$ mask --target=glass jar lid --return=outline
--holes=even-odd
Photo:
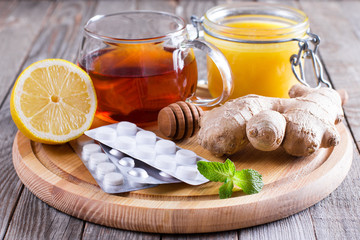
[[[203,25],[205,33],[214,37],[226,40],[244,42],[278,42],[289,41],[298,38],[303,38],[306,34],[309,28],[309,23],[308,18],[305,13],[295,8],[275,4],[257,3],[236,3],[234,4],[222,5],[209,9],[206,13],[203,20]]]

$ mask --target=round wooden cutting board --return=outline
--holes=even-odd
[[[198,186],[191,186],[183,183],[162,185],[157,187],[123,194],[113,195],[103,193],[73,150],[70,144],[56,145],[48,145],[32,142],[19,132],[14,140],[13,149],[13,160],[14,166],[22,182],[40,199],[59,210],[76,217],[92,222],[112,227],[138,231],[162,233],[196,233],[221,231],[242,228],[262,224],[283,218],[305,209],[323,199],[339,186],[349,171],[352,160],[352,143],[350,135],[344,125],[340,124],[338,128],[342,138],[340,144],[334,148],[319,150],[314,156],[303,158],[291,157],[282,150],[277,150],[273,152],[261,152],[249,147],[230,158],[235,162],[237,169],[251,168],[256,170],[262,174],[265,185],[260,193],[252,195],[244,195],[242,191],[235,192],[231,198],[222,200],[218,196],[219,183],[208,183]],[[224,161],[226,158],[217,158],[196,144],[196,139],[189,139],[178,144],[181,147],[195,151],[198,155],[213,161]]]

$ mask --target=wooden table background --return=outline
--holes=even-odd
[[[350,98],[345,108],[345,123],[350,129],[354,142],[354,158],[352,167],[346,179],[332,194],[317,204],[293,216],[269,224],[243,229],[218,233],[183,235],[151,234],[114,229],[101,226],[77,219],[58,211],[39,200],[25,188],[15,173],[12,163],[11,148],[17,129],[11,118],[9,108],[9,100],[12,87],[17,77],[22,70],[35,61],[48,58],[61,58],[75,62],[78,48],[80,44],[82,27],[88,19],[94,15],[134,9],[152,9],[176,13],[188,20],[193,13],[200,16],[211,7],[228,1],[207,0],[201,1],[130,0],[108,1],[28,1],[0,1],[0,132],[0,239],[164,239],[337,239],[360,239],[360,165],[359,161],[360,133],[360,2],[355,1],[286,1],[281,2],[302,9],[309,15],[312,31],[323,37],[320,49],[321,60],[325,66],[327,79],[330,79],[336,89],[344,88],[348,91]]]

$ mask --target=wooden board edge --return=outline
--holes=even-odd
[[[262,193],[257,195],[245,196],[250,202],[244,205],[239,205],[238,199],[234,198],[223,200],[188,201],[184,202],[174,201],[165,201],[160,205],[153,200],[135,199],[126,199],[122,203],[118,196],[113,204],[95,194],[91,200],[85,198],[79,199],[75,192],[70,192],[66,185],[52,186],[62,179],[54,179],[50,182],[37,175],[22,159],[24,158],[36,161],[35,156],[31,156],[31,142],[20,144],[26,147],[20,152],[18,148],[19,132],[15,138],[13,148],[13,158],[14,166],[22,182],[39,198],[50,205],[70,215],[92,222],[118,228],[139,231],[163,233],[194,233],[222,231],[247,227],[262,224],[283,218],[298,212],[316,203],[327,196],[340,185],[350,168],[352,160],[352,150],[351,137],[344,126],[347,146],[342,158],[338,160],[333,156],[324,164],[300,182],[296,181],[288,184],[288,189],[293,189],[284,196],[276,192],[272,199],[266,197],[264,193],[266,189]],[[265,207],[277,207],[280,212],[263,216]],[[310,197],[306,193],[309,189],[317,192],[317,197]],[[292,206],[294,200],[300,196],[302,204],[297,206]],[[110,219],[101,219],[102,212],[112,216]],[[276,199],[277,206],[269,206],[273,199]],[[323,167],[330,170],[321,176]],[[142,220],[134,217],[134,210],[137,216],[141,216]],[[218,203],[217,209],[209,206]],[[79,205],[84,209],[89,211],[79,211]],[[150,210],[146,204],[154,204]],[[24,174],[30,174],[32,177],[24,177]],[[246,218],[236,217],[231,216],[247,216]],[[284,211],[286,206],[291,210]],[[330,178],[331,184],[326,184]],[[193,223],[200,222],[201,226]],[[37,185],[44,185],[40,189]],[[48,171],[43,165],[43,170]],[[61,197],[57,194],[61,192]]]

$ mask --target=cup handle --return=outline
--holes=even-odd
[[[228,62],[225,57],[218,48],[209,43],[198,40],[192,40],[185,43],[185,47],[190,48],[196,48],[206,53],[213,61],[219,70],[221,76],[223,81],[223,91],[220,96],[216,98],[208,99],[200,98],[196,96],[192,96],[186,100],[199,106],[210,107],[223,103],[228,99],[231,94],[233,90],[233,82],[232,73]]]

